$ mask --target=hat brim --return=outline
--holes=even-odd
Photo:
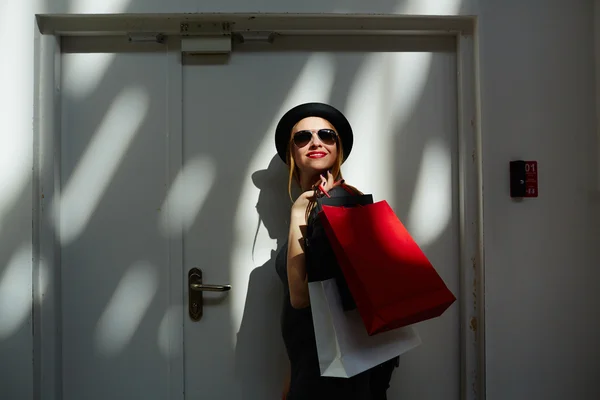
[[[353,134],[351,126],[344,114],[332,106],[326,104],[313,102],[299,105],[288,111],[280,120],[277,126],[275,134],[275,142],[277,151],[280,158],[287,164],[287,154],[290,137],[293,127],[301,120],[308,117],[319,117],[324,119],[331,123],[339,135],[342,144],[343,158],[343,162],[347,159],[351,151],[353,144]]]

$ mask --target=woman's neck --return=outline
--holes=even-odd
[[[301,177],[300,181],[300,185],[303,192],[305,192],[311,190],[316,184],[320,182],[321,178],[320,177],[319,174],[312,176],[305,177],[307,178]]]

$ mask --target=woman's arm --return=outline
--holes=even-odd
[[[306,270],[304,246],[304,236],[306,228],[306,212],[311,199],[314,197],[314,191],[310,190],[301,194],[292,206],[288,239],[287,266],[288,282],[290,293],[290,301],[292,306],[297,309],[309,307],[310,303],[308,285],[308,280]],[[335,182],[330,172],[328,170],[326,179],[322,174],[321,188],[326,192],[344,181]]]
[[[310,303],[305,261],[304,244],[304,232],[306,227],[305,212],[300,209],[293,209],[291,214],[289,235],[288,236],[287,268],[288,282],[290,293],[290,301],[292,306],[297,309],[308,307]]]

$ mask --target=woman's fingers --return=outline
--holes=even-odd
[[[334,177],[330,171],[328,171],[325,173],[320,175],[320,185],[319,183],[318,188],[325,196],[329,197],[327,194],[331,189],[344,183],[343,179],[336,182]]]
[[[329,170],[328,172],[327,170],[327,181],[326,188],[328,191],[332,189],[332,188],[336,186],[335,178],[334,177]]]

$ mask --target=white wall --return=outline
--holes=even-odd
[[[484,150],[486,277],[487,388],[490,399],[599,399],[600,394],[598,383],[600,322],[598,322],[600,278],[598,253],[598,200],[593,200],[597,173],[597,151],[594,98],[593,5],[591,1],[532,0],[524,1],[483,1],[481,5],[481,56]],[[513,158],[539,160],[540,198],[519,203],[507,198],[507,162]]]
[[[32,399],[33,356],[31,307],[32,291],[32,183],[31,177],[33,140],[32,130],[33,108],[33,53],[34,35],[33,12],[37,9],[34,0],[26,0],[20,4],[15,1],[1,1],[0,6],[0,37],[8,38],[2,46],[0,59],[0,144],[0,399]]]
[[[49,6],[42,0],[9,1],[0,2],[0,37],[4,37],[0,68],[0,276],[0,399],[33,399],[32,337],[31,296],[32,179],[31,174],[33,102],[33,76],[34,12],[186,12],[214,11],[231,12],[363,12],[424,14],[476,14],[480,15],[482,107],[484,144],[486,280],[487,394],[490,399],[600,399],[600,387],[594,382],[600,366],[599,348],[600,326],[596,316],[600,310],[600,276],[598,191],[597,151],[593,60],[593,6],[590,0],[464,0],[461,5],[452,0],[390,0],[376,1],[310,0],[288,4],[273,0],[211,2],[207,4],[193,0],[111,0],[103,2],[88,0],[53,0]],[[508,198],[508,161],[517,157],[540,161],[540,198],[518,203]]]

